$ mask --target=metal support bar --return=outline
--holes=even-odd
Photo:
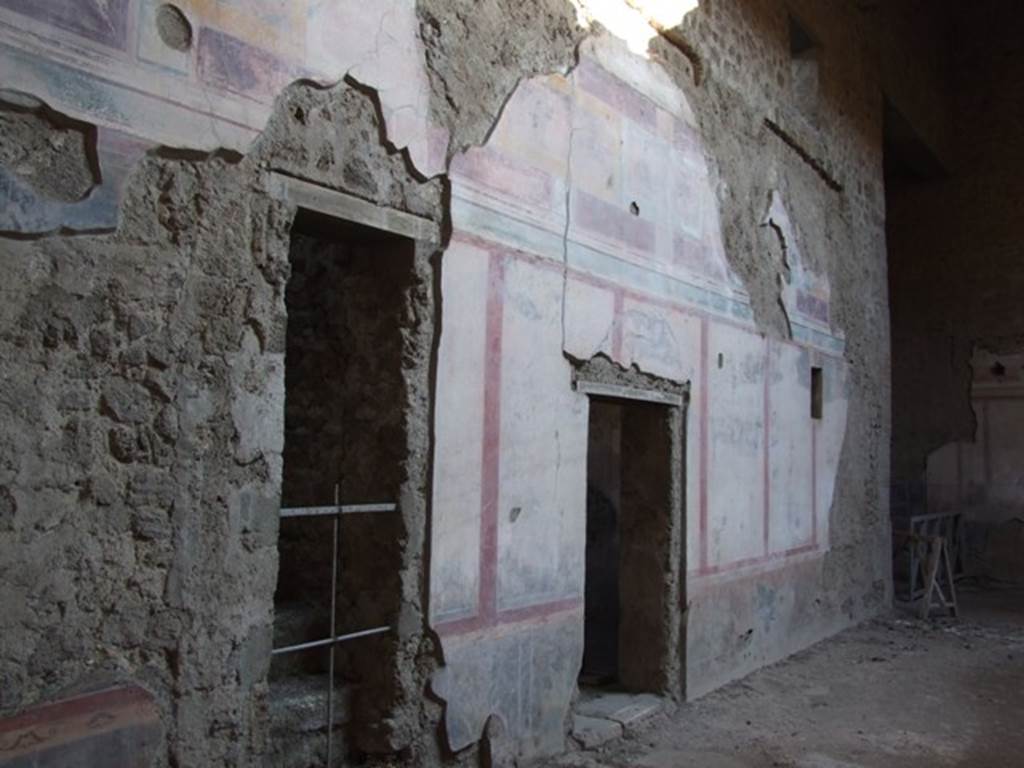
[[[386,512],[396,511],[397,505],[393,503],[374,503],[372,504],[365,504],[333,506],[318,506],[281,508],[279,517],[286,518],[322,516],[328,516],[342,514],[356,514]]]
[[[326,638],[278,648],[272,650],[272,655],[280,655],[307,650],[356,639],[385,633],[391,631],[391,626],[383,626],[374,628],[358,631],[337,636],[333,638]]]
[[[330,637],[333,641],[336,636],[336,610],[337,592],[340,527],[340,514],[334,514],[333,519],[333,539],[331,589],[330,604]],[[336,643],[332,641],[329,646],[329,678],[327,696],[327,753],[326,764],[328,768],[332,765],[333,730],[334,726],[333,709],[333,698],[335,683],[335,653]],[[334,500],[335,509],[340,512],[341,507],[340,502],[339,486],[335,483]]]
[[[330,610],[330,637],[272,649],[271,656],[275,656],[326,647],[329,655],[328,684],[326,704],[327,726],[326,730],[327,744],[327,768],[331,767],[333,760],[334,694],[335,684],[335,647],[342,642],[381,634],[391,631],[392,627],[384,626],[338,635],[336,628],[337,597],[340,553],[340,527],[341,515],[387,512],[397,511],[396,503],[387,503],[344,505],[340,504],[340,489],[336,483],[334,491],[334,504],[330,506],[316,506],[281,508],[280,518],[320,517],[327,516],[332,517],[332,560]]]

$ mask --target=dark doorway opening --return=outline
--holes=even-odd
[[[680,484],[674,478],[673,466],[678,466],[678,408],[635,400],[591,397],[588,435],[584,647],[580,684],[586,686],[607,686],[634,692],[662,693],[672,688],[669,671],[677,649],[672,647],[673,629],[672,582],[679,572],[674,563],[674,534]]]
[[[401,517],[394,512],[358,512],[336,516],[328,513],[336,505],[386,505],[397,500],[406,477],[409,432],[404,352],[409,330],[408,297],[416,282],[414,240],[335,218],[300,210],[293,226],[290,253],[291,275],[285,292],[288,320],[285,335],[285,414],[278,577],[275,598],[274,649],[281,649],[373,628],[397,626],[402,592],[401,573],[405,537]],[[274,764],[285,767],[326,763],[328,720],[333,758],[348,753],[385,719],[392,702],[397,643],[393,632],[382,632],[334,645],[333,676],[329,645],[274,656],[270,674]],[[327,513],[306,514],[310,510],[327,509]]]

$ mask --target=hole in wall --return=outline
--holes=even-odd
[[[817,46],[813,37],[804,25],[790,15],[789,20],[789,31],[790,53],[793,58],[801,57],[813,51]]]
[[[991,366],[990,370],[993,376],[1000,377],[1004,376],[1006,374],[1006,370],[1005,366],[1001,363],[997,361]]]
[[[634,201],[630,203],[629,209],[631,214],[635,216],[639,216],[640,210],[638,203]]]
[[[176,6],[172,4],[164,4],[157,10],[156,21],[158,34],[161,40],[169,47],[175,50],[183,52],[187,51],[192,47],[193,35],[192,26],[183,12]]]
[[[664,687],[664,659],[669,652],[663,622],[666,609],[665,574],[663,563],[669,558],[664,531],[671,525],[672,413],[668,406],[635,401],[592,397],[589,408],[587,448],[587,490],[585,576],[584,650],[579,681],[591,698],[600,687],[608,686],[635,692],[661,692]]]
[[[82,201],[101,180],[97,144],[97,131],[94,125],[76,120],[51,108],[41,101],[16,91],[0,89],[0,134],[6,139],[0,143],[0,167],[31,189],[29,196],[68,203]],[[15,224],[15,231],[21,228]]]
[[[405,471],[410,424],[405,402],[403,349],[409,325],[406,310],[415,282],[415,241],[300,208],[292,228],[289,255],[291,271],[286,290],[284,433],[281,505],[293,508],[393,502],[398,498]],[[396,624],[402,595],[400,577],[404,540],[401,519],[393,512],[342,515],[336,530],[333,516],[307,514],[280,521],[273,647],[286,647],[330,637],[332,624],[337,635]],[[391,682],[397,645],[384,633],[337,644],[332,662],[328,645],[274,657],[270,672],[270,714],[281,751],[327,730],[326,699],[329,686],[337,698],[330,727],[355,739],[370,738],[391,707]]]
[[[724,367],[724,353],[718,353],[717,358],[717,365],[720,370]]]
[[[883,124],[883,164],[884,178],[887,185],[931,182],[940,180],[946,176],[946,170],[916,127],[901,112],[888,97],[884,95]]]
[[[805,113],[812,113],[817,109],[819,89],[819,69],[820,47],[808,29],[791,15],[789,21],[789,46],[791,70],[792,95],[796,105]]]
[[[819,367],[811,367],[811,417],[814,419],[821,419],[823,415],[823,369]]]

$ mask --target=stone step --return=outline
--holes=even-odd
[[[275,605],[274,626],[274,648],[303,642],[327,635],[329,623],[329,609],[321,605],[310,602],[290,602]]]
[[[652,694],[600,693],[585,692],[583,697],[576,707],[573,718],[572,737],[585,749],[595,749],[606,743],[622,736],[631,728],[661,712],[664,705],[662,699]]]
[[[273,648],[279,648],[322,638],[328,635],[329,621],[322,607],[307,603],[293,602],[275,605],[273,637]],[[274,656],[269,675],[272,681],[285,680],[321,672],[326,673],[327,667],[327,655],[325,649],[315,649],[288,654]]]
[[[602,718],[596,718],[577,714],[573,716],[572,737],[584,749],[595,749],[610,741],[622,737],[623,729],[620,723]]]
[[[269,700],[271,719],[274,729],[284,729],[297,732],[305,732],[324,729],[326,721],[327,693],[327,674],[290,677],[270,682]],[[348,723],[354,686],[337,684],[334,691],[334,721],[336,725]]]
[[[318,674],[297,676],[270,681],[269,704],[271,724],[271,764],[279,768],[310,768],[323,765],[326,755],[327,689],[327,676]],[[344,754],[344,727],[350,719],[352,687],[338,685],[334,693],[334,755]]]
[[[580,701],[575,709],[576,714],[588,717],[610,720],[628,728],[661,712],[665,703],[661,698],[652,694],[634,694],[614,692],[591,695]]]

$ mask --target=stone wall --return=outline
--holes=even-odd
[[[638,42],[609,17],[581,18],[565,0],[354,3],[255,3],[243,18],[230,3],[181,3],[190,34],[168,36],[151,1],[117,0],[76,16],[67,0],[0,0],[5,130],[18,149],[3,156],[0,227],[2,420],[11,426],[0,436],[0,608],[5,622],[0,661],[0,715],[99,683],[140,682],[158,701],[165,734],[156,765],[252,765],[268,755],[267,683],[282,481],[288,252],[294,206],[271,195],[273,170],[443,224],[444,254],[419,243],[402,323],[402,384],[393,389],[405,416],[396,489],[398,501],[397,627],[388,711],[364,739],[367,750],[398,752],[413,764],[471,761],[486,731],[490,753],[531,757],[560,750],[581,660],[587,399],[573,388],[573,365],[600,356],[633,375],[662,378],[692,397],[676,479],[686,524],[673,529],[669,618],[685,616],[685,651],[665,663],[676,695],[695,696],[882,610],[888,601],[889,358],[879,64],[872,37],[879,18],[853,3],[708,0],[664,34]],[[47,126],[51,155],[76,181],[54,195],[50,178],[23,160],[38,126]],[[816,44],[817,75],[796,82],[789,36],[791,11]],[[825,371],[823,418],[809,414],[811,367]],[[37,48],[6,29],[37,32]]]
[[[727,258],[749,289],[755,317],[770,336],[788,336],[796,319],[777,289],[802,269],[825,275],[831,288],[830,324],[844,334],[846,373],[825,363],[826,399],[849,398],[834,491],[822,505],[828,510],[823,557],[794,561],[780,567],[713,578],[690,586],[689,665],[702,664],[707,684],[694,683],[694,693],[762,665],[887,605],[889,592],[887,482],[889,413],[889,359],[881,140],[880,72],[872,41],[879,20],[868,10],[819,3],[715,2],[688,17],[681,28],[709,73],[700,89],[685,84],[716,171]],[[819,94],[816,112],[806,113],[794,97],[788,32],[791,15],[808,31],[819,48]],[[776,189],[791,220],[764,214]],[[784,390],[771,396],[774,408],[802,402]],[[796,423],[799,410],[781,414],[780,423]],[[783,508],[796,502],[773,498],[773,504]],[[766,221],[770,226],[750,227],[748,221]],[[704,610],[725,603],[728,610]]]
[[[423,331],[421,269],[430,272],[427,264],[416,265],[414,241],[325,221],[311,235],[300,216],[293,230],[287,295],[288,325],[285,370],[285,415],[281,503],[283,507],[330,506],[337,496],[342,504],[398,503],[405,485],[418,479],[414,432],[423,433],[421,425],[408,423],[418,412],[405,405],[416,388],[417,369],[430,346],[417,351],[415,341]],[[398,624],[401,613],[404,542],[409,538],[399,512],[349,514],[340,519],[336,632],[342,634]],[[329,637],[333,538],[332,520],[323,517],[283,519],[278,544],[280,562],[275,600],[277,646]],[[387,744],[387,737],[375,735],[397,704],[402,689],[396,678],[398,645],[391,633],[353,641],[336,649],[337,681],[352,688],[350,744]],[[327,654],[324,648],[279,659],[274,677],[287,680],[287,672],[326,674]],[[306,685],[323,695],[327,679],[305,679]]]
[[[267,170],[277,169],[422,215],[440,218],[440,184],[411,180],[402,158],[380,146],[380,115],[373,100],[346,84],[327,90],[298,85],[283,94],[263,135],[243,159],[145,157],[132,171],[115,233],[32,239],[4,239],[0,251],[4,278],[2,331],[3,455],[0,479],[5,507],[0,535],[4,626],[0,670],[3,712],[111,684],[137,682],[156,695],[165,735],[154,765],[256,765],[266,750],[267,683],[275,582],[284,412],[285,292],[292,207],[269,196]],[[410,532],[415,572],[400,571],[403,623],[397,641],[414,658],[423,626],[417,620],[422,533]],[[422,524],[424,447],[409,456],[411,481],[401,488],[403,507]],[[429,274],[416,274],[428,298],[406,308],[431,325]],[[430,346],[416,333],[408,356],[426,361]],[[427,395],[420,390],[407,395],[414,411]]]
[[[1017,173],[1024,149],[1018,130],[1024,105],[1019,85],[1024,79],[1024,66],[1019,55],[1019,10],[1007,3],[985,2],[976,5],[951,4],[948,19],[949,57],[947,87],[953,106],[950,124],[955,140],[947,152],[936,151],[945,161],[945,178],[894,185],[890,199],[892,255],[890,289],[893,297],[894,385],[894,432],[893,481],[921,484],[928,454],[946,444],[974,439],[977,421],[970,402],[971,373],[970,362],[975,346],[1011,352],[1024,329],[1024,319],[1018,299],[1024,273],[1020,266],[1021,175]]]

